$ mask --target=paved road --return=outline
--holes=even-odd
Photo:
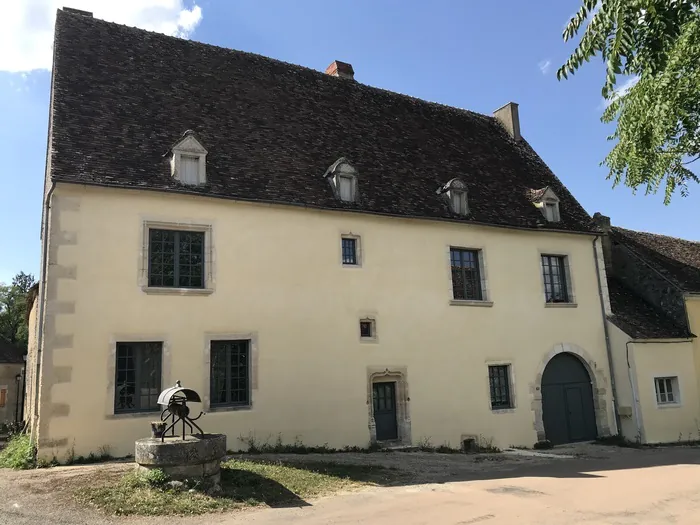
[[[538,464],[525,463],[508,470],[498,470],[485,465],[482,469],[460,476],[459,481],[388,488],[375,488],[361,492],[319,500],[300,508],[262,509],[201,517],[144,519],[134,518],[126,520],[111,518],[86,509],[79,509],[53,496],[51,487],[42,480],[45,475],[41,470],[24,473],[0,472],[0,525],[75,525],[79,524],[92,525],[177,525],[206,524],[229,525],[249,524],[254,525],[347,525],[351,524],[450,525],[553,525],[588,524],[597,525],[700,524],[700,448],[679,448],[648,450],[637,450],[594,447],[594,455],[600,459],[555,460]],[[66,469],[65,476],[74,476],[80,470]]]
[[[638,452],[604,460],[559,460],[555,463],[531,468],[526,467],[505,473],[508,478],[490,479],[486,471],[477,477],[486,479],[438,484],[379,489],[320,501],[311,506],[293,509],[266,509],[217,520],[211,523],[230,524],[279,525],[283,524],[326,525],[368,524],[435,525],[479,524],[488,525],[557,525],[580,524],[611,525],[654,524],[699,525],[700,518],[700,449],[668,449]]]

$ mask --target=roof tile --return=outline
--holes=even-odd
[[[201,194],[215,197],[282,203],[322,208],[520,227],[589,232],[590,217],[524,139],[516,143],[493,117],[417,99],[264,57],[153,33],[58,10],[56,27],[52,117],[51,176],[56,181]],[[207,151],[207,183],[200,187],[185,186],[172,179],[165,154],[186,129],[194,131]],[[352,203],[339,202],[323,176],[329,165],[342,156],[352,159],[359,173],[359,201]],[[464,218],[454,214],[435,190],[457,176],[468,185],[470,214]],[[551,187],[560,199],[561,222],[548,224],[526,196],[529,189]]]

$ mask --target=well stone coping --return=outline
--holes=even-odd
[[[163,441],[159,438],[145,438],[135,441],[135,462],[142,466],[150,468],[200,466],[214,462],[219,463],[226,454],[226,434],[198,434],[196,435],[189,435],[183,440],[181,436],[169,436]]]

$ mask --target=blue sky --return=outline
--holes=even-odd
[[[0,60],[0,156],[3,160],[0,176],[0,230],[4,242],[0,251],[0,282],[7,282],[19,271],[38,273],[40,253],[39,237],[46,144],[50,75],[50,34],[56,7],[65,5],[93,11],[96,17],[181,35],[203,42],[257,53],[320,70],[336,59],[352,63],[357,81],[421,98],[488,114],[510,100],[519,103],[522,133],[591,215],[598,210],[610,216],[615,225],[698,240],[700,236],[694,226],[699,215],[700,187],[691,187],[690,198],[675,197],[670,206],[664,206],[662,194],[645,196],[643,188],[635,197],[627,187],[613,189],[599,164],[611,145],[605,140],[612,128],[600,123],[603,70],[601,62],[592,63],[568,81],[557,82],[555,73],[573,47],[561,40],[561,31],[581,0],[500,1],[442,0],[421,3],[416,0],[136,0],[21,0],[10,12],[0,44],[7,52]]]

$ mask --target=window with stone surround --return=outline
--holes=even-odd
[[[674,376],[672,377],[658,377],[654,379],[657,404],[660,405],[671,405],[680,403],[678,376]]]
[[[495,410],[509,409],[514,407],[511,394],[510,375],[510,365],[490,365],[488,367],[491,408]]]
[[[149,287],[205,288],[205,232],[158,229],[149,229],[148,283]]]
[[[250,340],[217,340],[211,341],[210,374],[210,407],[250,407],[251,393],[251,365]]]
[[[119,413],[153,411],[159,410],[158,397],[161,391],[162,349],[162,342],[118,342],[116,346],[116,353],[115,404],[114,410],[115,414]]]
[[[545,302],[549,304],[560,303],[573,303],[573,296],[571,286],[568,257],[561,255],[541,254],[541,264],[545,297]]]
[[[453,299],[459,300],[483,301],[485,296],[481,268],[481,251],[474,249],[457,248],[453,247],[450,250],[451,274],[453,293]]]

